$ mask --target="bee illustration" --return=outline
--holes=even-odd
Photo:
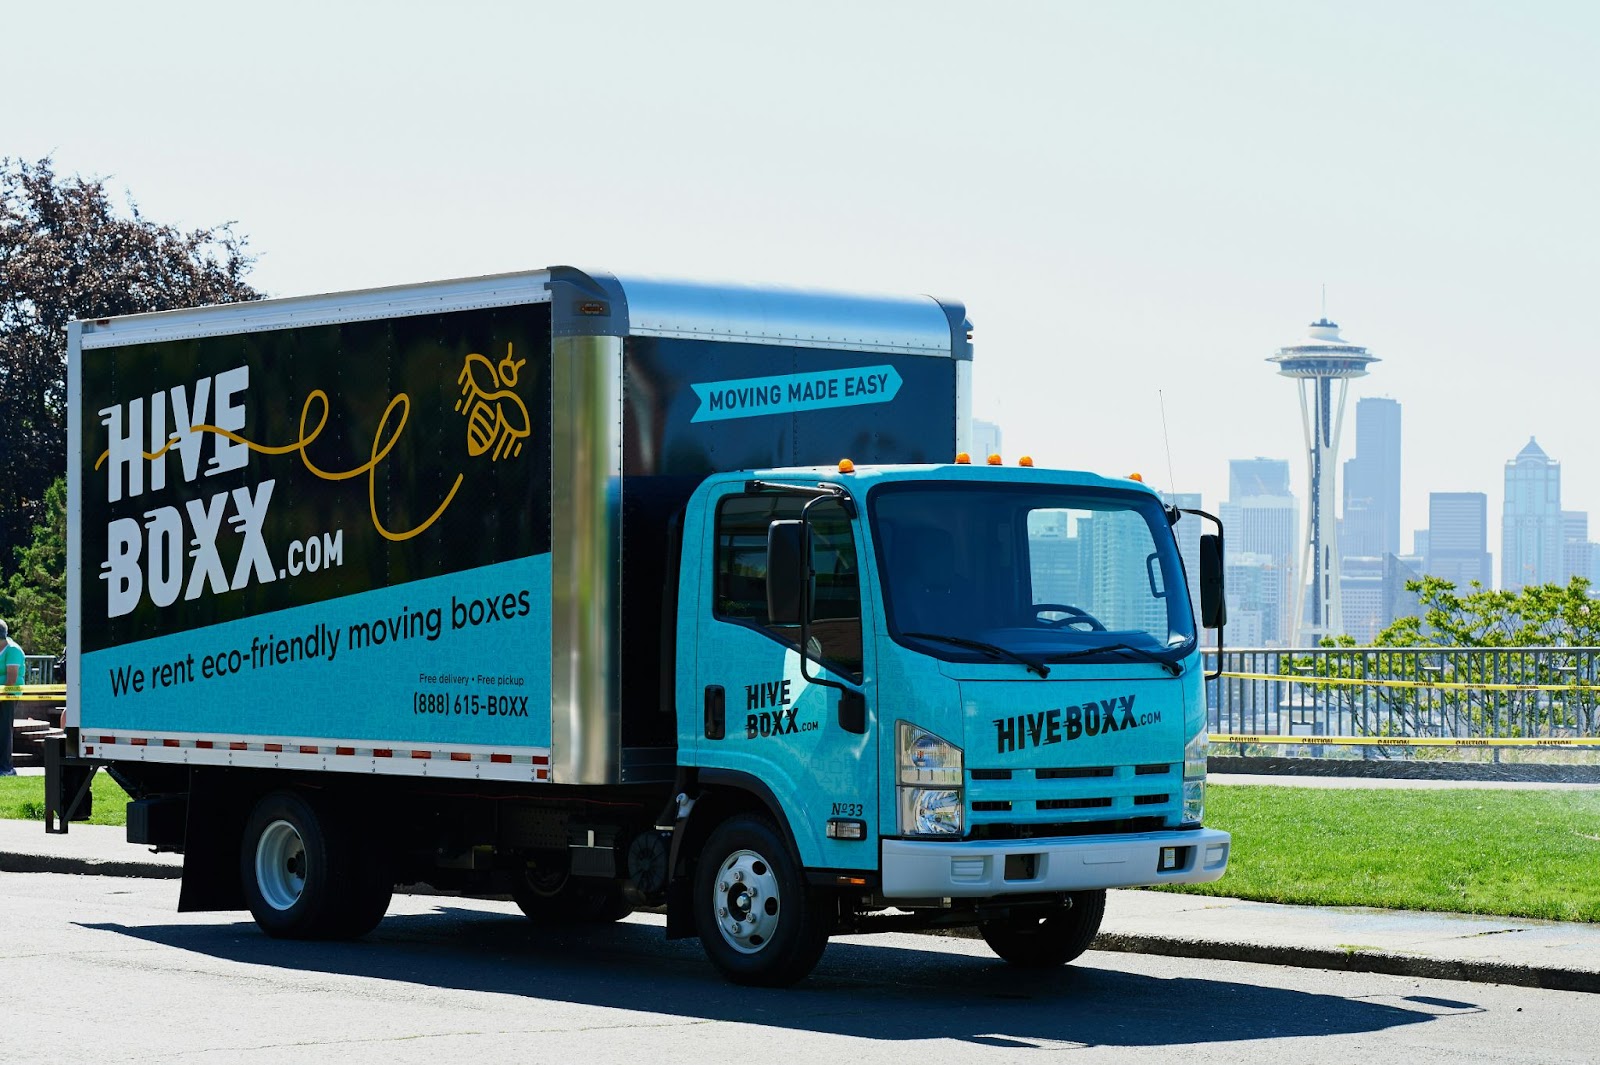
[[[496,365],[483,355],[469,352],[457,382],[462,385],[462,397],[454,409],[467,417],[467,443],[470,456],[476,457],[492,452],[491,461],[517,455],[531,430],[531,420],[524,402],[514,391],[520,369],[527,360],[513,360],[512,345],[508,343],[506,356]]]

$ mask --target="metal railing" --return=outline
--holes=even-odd
[[[54,682],[54,671],[55,657],[48,655],[26,655],[24,673],[21,683],[31,685],[50,684]]]
[[[1225,649],[1222,659],[1222,678],[1206,683],[1210,732],[1227,737],[1304,737],[1304,742],[1382,743],[1580,746],[1600,745],[1600,647],[1414,648],[1366,647],[1362,648]],[[1216,670],[1215,651],[1206,653],[1207,670]]]

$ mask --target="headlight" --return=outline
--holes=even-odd
[[[1200,729],[1186,744],[1184,758],[1184,780],[1203,780],[1206,776],[1208,749],[1208,736],[1203,722]]]
[[[1204,797],[1205,783],[1202,779],[1198,781],[1184,781],[1183,786],[1183,801],[1182,824],[1199,824],[1203,821],[1204,809]]]
[[[900,784],[944,785],[960,789],[963,781],[963,754],[961,749],[926,730],[902,721],[897,726],[898,779]]]
[[[960,836],[964,830],[963,753],[960,748],[924,729],[902,721],[897,723],[896,741],[899,829],[901,835]]]
[[[1207,767],[1208,737],[1204,721],[1202,721],[1198,732],[1190,738],[1185,747],[1182,824],[1198,824],[1203,821],[1205,780]]]
[[[910,787],[899,788],[901,835],[959,835],[963,832],[964,815],[961,789],[933,789]]]

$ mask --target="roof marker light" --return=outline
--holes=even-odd
[[[1002,457],[997,453],[988,455],[987,461],[988,465],[994,466],[998,466],[1002,465]]]
[[[838,464],[838,472],[841,474],[850,474],[855,472],[855,466],[852,460],[848,458],[842,458]]]
[[[1034,464],[1031,456],[1023,455],[1018,461],[1019,466],[1026,467],[1032,467]]]
[[[956,455],[955,460],[955,464],[971,464],[971,457],[969,453],[965,452],[961,452]]]
[[[1141,474],[1137,472],[1128,474],[1128,479],[1138,482],[1143,483],[1143,478]]]

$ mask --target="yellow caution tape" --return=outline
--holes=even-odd
[[[1369,678],[1326,677],[1311,675],[1292,675],[1224,672],[1221,676],[1236,679],[1275,681],[1288,683],[1357,686],[1376,686],[1401,688],[1530,692],[1535,691],[1573,692],[1588,691],[1600,693],[1600,685],[1577,681],[1561,685],[1548,684],[1484,683],[1440,681],[1417,681]]]
[[[54,684],[50,685],[36,685],[0,686],[0,701],[36,701],[65,697],[67,687],[63,684]]]
[[[1384,737],[1380,736],[1346,737],[1291,735],[1267,735],[1219,733],[1208,735],[1212,744],[1301,745],[1329,745],[1395,747],[1511,747],[1578,748],[1600,746],[1600,738],[1496,738]]]

